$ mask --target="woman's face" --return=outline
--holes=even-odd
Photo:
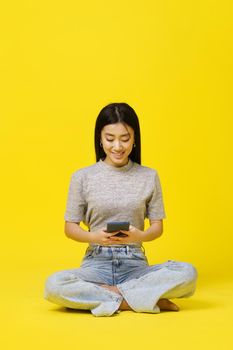
[[[134,130],[129,125],[121,123],[116,123],[114,124],[109,124],[104,127],[101,131],[101,140],[103,147],[103,149],[106,154],[105,162],[111,165],[118,166],[122,166],[128,164],[128,157],[132,150],[134,142]]]

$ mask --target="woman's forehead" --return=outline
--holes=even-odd
[[[113,124],[109,124],[105,126],[102,130],[105,134],[114,134],[124,136],[122,135],[127,135],[134,132],[133,128],[126,124],[120,123],[115,123]]]

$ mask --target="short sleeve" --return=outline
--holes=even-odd
[[[83,221],[85,212],[86,204],[85,197],[84,199],[83,189],[82,178],[79,174],[75,173],[77,174],[72,174],[69,187],[67,200],[65,213],[64,216],[65,221],[74,222],[78,222]]]
[[[157,171],[155,171],[154,185],[153,186],[152,194],[147,203],[146,213],[146,217],[152,220],[158,220],[166,218],[165,208],[164,207],[162,190],[160,180]]]

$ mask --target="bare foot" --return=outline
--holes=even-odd
[[[119,307],[119,310],[131,310],[132,312],[132,309],[126,301],[124,298]]]
[[[168,299],[163,298],[159,300],[157,304],[159,306],[160,310],[166,310],[175,311],[179,311],[179,307]]]

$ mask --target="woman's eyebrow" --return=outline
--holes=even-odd
[[[130,134],[129,133],[125,134],[119,135],[123,137],[124,136],[130,136]],[[116,136],[110,133],[105,133],[105,135],[110,136]]]

